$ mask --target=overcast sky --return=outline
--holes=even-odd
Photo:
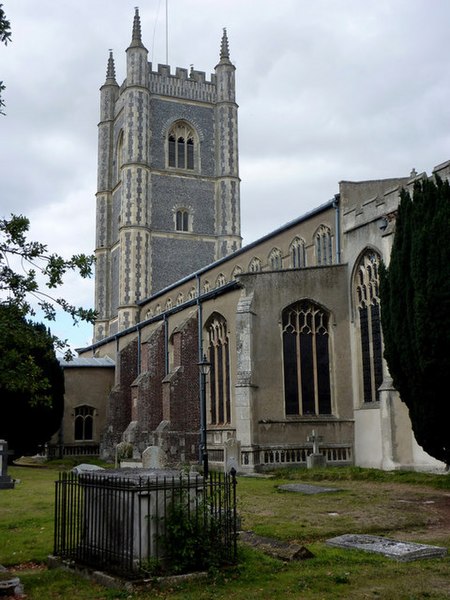
[[[450,2],[446,0],[169,0],[169,65],[206,71],[208,78],[218,60],[222,28],[227,26],[231,58],[236,67],[240,154],[242,233],[246,244],[324,202],[338,192],[338,181],[408,176],[412,168],[430,173],[434,166],[450,158]],[[12,27],[12,43],[0,48],[0,78],[8,86],[4,95],[7,116],[0,117],[0,217],[19,212],[30,217],[33,237],[66,256],[94,250],[94,239],[99,87],[104,83],[109,48],[113,50],[118,84],[125,78],[125,51],[130,42],[135,0],[1,0]],[[144,0],[139,4],[143,39],[153,64],[166,63],[165,22],[165,0]],[[73,303],[93,306],[93,283],[73,278],[63,292]],[[91,327],[69,328],[65,319],[52,329],[79,347],[91,342]]]

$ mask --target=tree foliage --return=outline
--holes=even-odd
[[[34,454],[59,428],[63,414],[64,398],[64,375],[55,354],[52,337],[48,329],[42,324],[33,323],[25,319],[17,306],[0,304],[0,397],[2,401],[0,424],[0,438],[6,439],[15,456],[26,454]]]
[[[4,5],[0,4],[0,41],[6,45],[11,41],[11,33],[10,22],[7,20],[6,15],[2,7]],[[4,106],[4,102],[1,97],[1,95],[5,88],[3,81],[0,81],[0,114],[4,114],[2,109]]]
[[[47,246],[41,243],[27,240],[29,221],[26,217],[11,215],[10,219],[0,219],[0,306],[2,313],[0,337],[0,384],[3,389],[15,393],[28,394],[30,403],[46,404],[46,375],[41,366],[35,359],[34,353],[29,351],[29,344],[34,345],[33,336],[26,318],[35,315],[37,307],[41,309],[45,319],[52,321],[56,319],[56,310],[58,306],[72,316],[74,323],[81,320],[93,323],[95,316],[94,310],[74,306],[61,297],[53,297],[50,293],[63,283],[64,275],[69,271],[76,271],[84,278],[91,276],[94,257],[82,254],[76,255],[67,260],[63,259],[60,255],[48,252]],[[66,358],[70,359],[71,353],[67,348],[67,342],[52,335],[52,343],[56,349],[66,349]]]
[[[449,399],[450,379],[450,184],[436,178],[436,182],[425,180],[416,182],[412,198],[407,191],[402,191],[389,267],[381,268],[381,309],[386,360],[395,386],[402,400],[408,407],[413,429],[417,442],[433,457],[450,464],[450,403]]]

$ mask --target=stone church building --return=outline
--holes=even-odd
[[[389,262],[400,190],[427,174],[412,174],[393,179],[340,183],[338,193],[317,208],[248,245],[241,248],[237,105],[235,98],[235,68],[231,62],[226,31],[221,39],[219,61],[209,79],[200,71],[152,65],[142,40],[139,14],[136,9],[130,46],[126,49],[127,75],[121,86],[116,82],[113,56],[109,57],[106,80],[101,88],[96,241],[96,309],[98,313],[92,346],[79,350],[78,377],[103,371],[103,384],[75,397],[65,415],[64,444],[81,446],[99,442],[101,457],[113,458],[119,441],[130,442],[135,460],[151,445],[167,463],[198,463],[200,431],[205,429],[210,466],[222,469],[232,459],[242,473],[285,465],[304,465],[312,447],[310,437],[313,429],[321,439],[320,449],[329,464],[384,468],[438,468],[444,466],[429,456],[415,442],[407,411],[393,388],[384,360],[378,288],[379,261]],[[206,381],[206,424],[201,423],[201,381],[198,364],[205,357],[211,366]],[[432,175],[450,178],[450,161],[436,167]]]

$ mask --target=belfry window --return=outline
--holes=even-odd
[[[185,232],[189,231],[189,214],[188,210],[184,209],[180,209],[176,211],[175,218],[176,224],[175,222],[176,230],[179,231]]]
[[[83,405],[75,408],[74,417],[75,415],[74,424],[74,439],[77,441],[89,441],[93,440],[93,426],[94,408],[87,405]]]
[[[354,284],[355,304],[358,311],[360,336],[360,345],[362,369],[362,385],[364,402],[372,402],[378,400],[378,389],[382,383],[383,379],[382,354],[382,339],[380,315],[379,282],[379,270],[380,256],[375,251],[367,250],[359,261],[356,270]]]
[[[283,312],[282,318],[285,406],[286,415],[310,415],[331,414],[330,356],[329,345],[328,315],[322,308],[310,301],[304,300],[287,307]]]
[[[168,135],[168,166],[171,167],[180,169],[193,170],[195,166],[195,149],[194,132],[190,127],[183,123],[177,123],[170,131]]]
[[[227,330],[227,322],[221,315],[213,314],[206,326],[209,341],[208,350],[208,357],[211,364],[210,377],[210,420],[211,424],[222,424],[231,422],[231,400],[230,377],[230,363],[229,342]]]

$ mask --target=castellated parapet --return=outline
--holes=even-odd
[[[149,88],[152,93],[164,96],[202,102],[215,103],[217,99],[216,78],[215,74],[211,74],[210,81],[206,80],[206,74],[202,71],[192,70],[188,73],[188,69],[177,67],[174,75],[170,73],[171,66],[159,64],[156,71],[152,71],[152,63],[149,63]]]

